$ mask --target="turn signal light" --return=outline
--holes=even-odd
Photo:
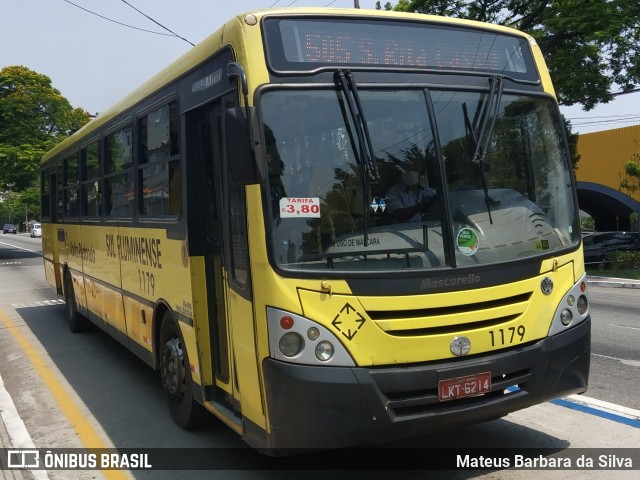
[[[282,316],[280,320],[280,325],[282,329],[288,330],[292,328],[294,324],[294,319],[290,316]]]

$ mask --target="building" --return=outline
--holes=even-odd
[[[632,224],[632,213],[636,213],[635,221],[640,223],[640,191],[631,196],[620,189],[620,182],[625,176],[625,164],[640,152],[640,125],[584,134],[580,134],[578,142],[578,152],[581,156],[576,173],[579,206],[581,210],[589,214],[595,220],[595,229],[599,231],[638,230],[640,225]]]

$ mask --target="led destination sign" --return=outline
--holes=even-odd
[[[397,22],[354,19],[347,20],[306,18],[290,19],[267,18],[263,23],[269,63],[272,69],[278,72],[293,72],[310,71],[327,66],[351,66],[421,68],[443,70],[500,73],[525,81],[538,81],[538,75],[534,66],[528,42],[523,38],[481,29],[446,26],[431,23],[415,22]]]

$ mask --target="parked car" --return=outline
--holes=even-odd
[[[586,266],[605,266],[607,255],[614,252],[623,251],[640,251],[640,233],[636,232],[604,232],[590,233],[583,236],[584,257]]]
[[[3,232],[4,234],[11,233],[16,234],[17,232],[17,227],[13,224],[8,223],[10,224],[5,224],[3,228]]]
[[[41,224],[39,223],[34,223],[32,226],[30,234],[31,237],[33,238],[42,236],[41,228]]]

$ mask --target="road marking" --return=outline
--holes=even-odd
[[[596,399],[579,395],[572,395],[567,397],[551,401],[550,403],[586,413],[627,425],[636,428],[640,428],[640,410],[636,410]]]
[[[624,325],[614,324],[610,324],[610,326],[614,326],[616,327],[629,329],[636,330],[640,330],[640,327],[636,327]]]
[[[0,245],[4,245],[21,250],[27,251],[33,253],[35,253],[41,256],[42,254],[42,252],[34,250],[21,247],[11,244],[3,242],[0,242]]]
[[[2,445],[2,448],[29,449],[35,449],[35,446],[21,418],[18,413],[14,403],[11,397],[5,388],[1,375],[0,378],[0,417],[4,423],[7,431],[9,435],[10,445]],[[43,470],[28,470],[36,480],[48,480],[47,472]]]
[[[21,331],[9,318],[2,308],[0,308],[0,321],[14,338],[30,361],[32,366],[42,379],[54,399],[74,430],[85,448],[99,448],[104,449],[108,448],[96,430],[86,419],[84,414],[74,399],[56,377],[54,373],[48,366],[47,360],[39,353],[34,345],[25,337]],[[130,478],[124,471],[110,470],[100,471],[106,479],[126,479]]]
[[[599,357],[618,361],[626,365],[637,367],[640,367],[640,361],[634,360],[628,360],[615,357],[598,354],[592,353],[591,355]]]
[[[54,299],[52,300],[47,300],[25,303],[18,303],[10,304],[11,307],[15,309],[22,308],[38,307],[55,305],[64,304],[64,300],[60,299]]]

